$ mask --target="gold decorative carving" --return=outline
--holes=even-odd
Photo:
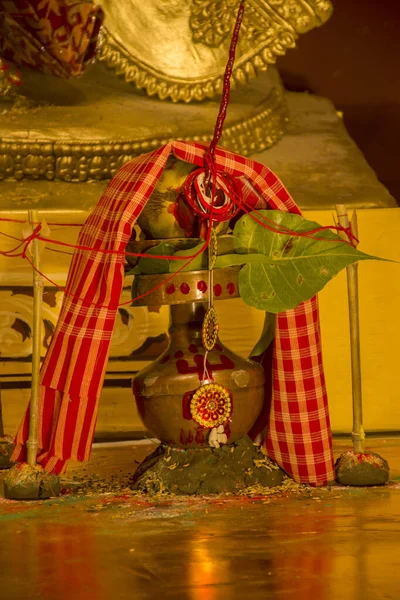
[[[181,102],[201,101],[207,98],[211,98],[222,92],[223,82],[223,74],[217,77],[186,82],[181,80],[166,77],[161,73],[154,72],[141,61],[128,56],[126,52],[107,31],[104,36],[104,41],[98,56],[99,60],[103,61],[119,75],[123,76],[128,83],[133,83],[138,89],[145,89],[149,96],[156,95],[162,100],[169,98],[174,102],[183,101]],[[295,46],[296,35],[289,31],[279,33],[279,38],[275,39],[271,47],[266,47],[252,58],[237,66],[233,71],[231,84],[233,89],[237,84],[246,84],[261,72],[267,70],[269,64],[274,63],[278,55],[284,55],[287,49]]]
[[[125,140],[118,140],[82,142],[77,139],[69,142],[31,140],[27,138],[20,140],[3,138],[0,142],[0,180],[13,178],[20,180],[24,178],[33,179],[62,180],[68,182],[81,182],[93,180],[106,180],[112,178],[122,164],[140,154],[154,149],[167,143],[169,139],[151,138],[139,141]],[[226,126],[221,142],[226,147],[245,156],[258,152],[270,147],[283,136],[288,118],[286,104],[283,91],[280,87],[275,87],[261,107],[260,112],[242,121]],[[208,142],[212,137],[211,133],[202,135],[184,136],[181,139]]]
[[[147,94],[182,102],[199,101],[213,97],[222,91],[224,68],[238,4],[236,0],[180,0],[174,2],[173,10],[165,14],[165,4],[160,0],[152,0],[145,4],[136,0],[101,0],[106,15],[104,35],[98,58],[136,87],[146,90]],[[290,48],[294,47],[299,35],[324,23],[331,15],[332,5],[329,0],[247,0],[232,78],[232,84],[244,84],[265,70]],[[135,23],[134,15],[140,15],[141,39],[152,38],[151,48],[144,48],[132,29],[139,26]],[[175,32],[175,36],[170,37],[170,30]]]
[[[283,0],[253,1],[249,0],[246,4],[242,28],[248,39],[252,39],[256,32],[258,41],[265,41],[271,32],[266,31],[267,20],[264,15],[263,21],[257,23],[257,19],[262,15],[262,11],[270,9],[273,16],[273,11],[286,22],[286,26],[292,27],[299,34],[305,33],[328,20],[333,10],[332,3],[328,0]],[[192,10],[190,18],[190,24],[194,41],[206,44],[211,47],[217,47],[229,37],[232,31],[238,7],[238,0],[192,0]]]
[[[218,47],[226,40],[231,33],[236,15],[238,3],[234,0],[224,0],[217,2],[214,0],[192,0],[192,9],[190,19],[190,25],[193,41],[199,43],[203,43],[211,47]]]
[[[300,34],[304,33],[325,22],[329,19],[332,13],[333,9],[332,3],[328,0],[269,0],[269,4],[277,13],[284,20]]]
[[[32,288],[26,287],[19,287],[11,290],[2,288],[0,292],[0,359],[23,359],[31,356],[32,350],[33,304]],[[149,338],[155,339],[162,334],[168,322],[168,307],[162,307],[158,312],[150,311],[145,307],[136,307],[132,308],[128,305],[120,308],[117,317],[112,339],[110,354],[111,359],[134,356],[136,360],[140,360],[140,356],[136,356],[135,351],[144,345]],[[43,300],[41,334],[42,338],[41,353],[43,357],[48,347],[58,319],[63,297],[63,293],[53,288],[45,288]],[[130,300],[130,289],[125,289],[122,294],[121,301]]]

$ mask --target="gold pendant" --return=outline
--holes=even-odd
[[[211,353],[216,343],[218,335],[219,327],[217,315],[215,308],[212,305],[207,311],[204,317],[202,328],[202,344],[205,350]]]
[[[211,230],[210,240],[208,248],[208,267],[210,271],[214,268],[217,257],[218,249],[218,244],[217,235],[214,227]]]

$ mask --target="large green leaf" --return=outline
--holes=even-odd
[[[259,264],[269,264],[272,262],[270,258],[262,254],[227,254],[222,256],[218,256],[215,263],[215,268],[218,269],[234,266],[256,263]]]
[[[235,225],[234,232],[236,253],[243,255],[244,266],[239,272],[239,285],[240,295],[247,304],[273,313],[277,313],[297,306],[302,302],[310,298],[324,287],[328,281],[342,269],[353,262],[374,258],[343,242],[336,234],[329,230],[324,230],[314,234],[319,240],[273,232],[260,225],[249,215],[245,215]],[[295,232],[308,232],[320,227],[317,223],[306,220],[299,215],[276,211],[259,211],[259,215],[266,217],[282,228],[287,228]],[[257,262],[256,253],[261,259]]]
[[[232,234],[227,234],[223,235],[217,235],[217,255],[223,255],[233,253],[235,252],[235,240]]]

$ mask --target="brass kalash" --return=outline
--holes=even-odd
[[[83,220],[121,164],[172,139],[211,140],[223,79],[223,74],[238,3],[230,0],[148,0],[101,0],[105,15],[97,63],[80,79],[62,79],[27,70],[22,71],[23,84],[16,94],[10,94],[10,86],[3,87],[5,104],[0,119],[2,135],[0,149],[1,209],[24,212],[31,206],[49,215],[54,213]],[[213,299],[200,290],[206,286],[221,298],[238,296],[235,270],[227,270],[210,285],[210,270],[180,274],[173,283],[180,292],[171,294],[166,286],[151,302],[171,305],[171,345],[152,368],[158,369],[157,381],[147,370],[136,378],[135,389],[140,413],[146,426],[163,440],[178,446],[216,446],[227,438],[233,441],[244,435],[254,422],[261,407],[263,395],[263,374],[261,368],[230,353],[216,337],[208,355],[209,375],[235,396],[235,413],[238,417],[228,431],[217,424],[212,437],[203,434],[205,416],[198,416],[196,428],[188,427],[186,416],[197,414],[187,396],[183,406],[182,391],[192,391],[198,387],[200,363],[203,319]],[[298,35],[326,22],[333,8],[328,0],[247,0],[232,81],[233,91],[221,144],[240,154],[247,155],[269,148],[284,135],[288,116],[282,83],[273,65],[277,57],[294,47]],[[166,210],[155,195],[139,222],[142,227],[141,240],[175,238],[183,234],[165,225]],[[232,401],[228,394],[216,411],[224,410],[224,417],[230,417]],[[176,404],[176,417],[164,415],[165,406]],[[138,292],[149,283],[144,276],[134,282]],[[168,402],[169,395],[175,397],[175,404]],[[173,384],[170,375],[174,370],[176,377]],[[19,360],[14,347],[12,358]]]
[[[218,338],[218,316],[213,304],[213,299],[238,298],[238,268],[214,269],[220,239],[212,228],[208,249],[201,261],[207,265],[207,270],[183,270],[172,278],[170,274],[137,275],[133,282],[132,296],[139,299],[136,303],[144,305],[170,305],[169,346],[156,360],[136,375],[133,382],[133,389],[140,416],[147,429],[159,439],[170,445],[188,448],[195,447],[218,447],[227,442],[232,443],[245,436],[253,426],[260,412],[264,398],[264,372],[261,366],[250,360],[243,359],[226,348]],[[178,239],[171,238],[167,240],[171,246],[202,244],[202,240]],[[127,250],[139,252],[148,246],[148,242],[131,242]],[[193,249],[185,252],[193,254]]]
[[[228,229],[230,218],[229,199],[219,187],[218,210],[223,211],[226,204],[227,213],[216,228],[211,218],[207,221],[207,208],[201,203],[206,198],[211,206],[213,192],[198,187],[191,198],[203,216],[192,220],[188,226],[190,233],[206,228],[204,239],[172,238],[129,242],[128,250],[137,253],[150,252],[153,245],[154,255],[162,248],[190,247],[181,251],[180,257],[196,256],[196,249],[208,246],[208,250],[195,257],[207,269],[178,270],[173,278],[170,273],[137,274],[132,285],[132,296],[139,305],[170,305],[169,343],[165,351],[154,361],[136,375],[133,381],[133,390],[139,414],[147,430],[160,440],[161,444],[155,452],[146,458],[134,475],[132,481],[133,489],[149,492],[167,490],[177,493],[210,493],[235,492],[250,485],[274,486],[282,482],[282,473],[247,437],[248,432],[254,428],[264,402],[264,370],[258,363],[242,358],[228,349],[218,338],[218,315],[213,304],[214,297],[221,299],[238,297],[238,269],[234,267],[226,268],[215,268],[220,242],[226,243],[231,236],[217,236],[217,229]],[[178,225],[176,221],[172,224],[170,213],[161,211],[152,231],[174,232]],[[191,193],[187,189],[176,193],[175,206],[186,204]],[[152,208],[147,205],[139,218],[144,230],[150,233],[146,226],[151,222],[146,212]],[[200,177],[197,169],[182,183],[181,190],[192,179],[193,188]],[[157,271],[157,259],[143,258],[150,270]],[[169,178],[179,164],[174,159],[164,177]],[[157,188],[165,186],[162,176]],[[140,268],[140,261],[134,268]]]

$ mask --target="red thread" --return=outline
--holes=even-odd
[[[234,200],[246,214],[249,214],[253,220],[263,227],[275,233],[283,235],[288,235],[294,237],[305,237],[313,240],[327,242],[327,238],[316,237],[312,235],[321,231],[328,230],[345,233],[349,241],[339,237],[335,239],[329,239],[329,241],[342,243],[346,243],[355,247],[359,242],[352,232],[351,223],[348,228],[346,228],[339,225],[333,226],[323,226],[310,230],[302,232],[294,231],[286,226],[282,226],[281,230],[275,222],[264,215],[261,214],[246,203],[242,201],[240,197],[235,192]],[[254,213],[260,218],[258,220],[254,215]],[[270,222],[270,226],[266,224]]]
[[[196,213],[203,219],[210,218],[209,213],[212,205],[214,216],[213,221],[218,222],[223,222],[232,219],[238,214],[240,207],[235,207],[232,197],[235,193],[234,184],[230,177],[225,173],[219,174],[220,178],[221,187],[212,196],[211,205],[198,195],[196,189],[196,182],[203,172],[207,178],[207,168],[199,168],[192,172],[186,179],[183,185],[184,194],[186,199],[192,210]],[[221,191],[222,195],[230,200],[219,207],[215,206],[215,202],[218,198],[218,191]],[[215,188],[216,190],[216,181]]]
[[[127,256],[131,256],[143,258],[153,258],[169,260],[177,260],[184,261],[190,258],[194,258],[199,254],[186,256],[162,255],[129,252],[114,250],[110,250],[79,245],[52,239],[35,234],[32,234],[26,238],[20,239],[0,231],[0,235],[20,241],[20,244],[14,249],[7,251],[0,251],[0,254],[7,255],[20,247],[25,243],[27,245],[35,238],[41,241],[52,244],[73,248],[73,249],[91,252],[100,252],[104,254]],[[208,243],[206,242],[203,247],[202,251],[206,250]],[[39,224],[35,231],[40,231],[41,225]],[[21,253],[15,256],[20,256],[23,254]]]
[[[206,189],[209,190],[210,181],[212,181],[212,186],[211,195],[213,204],[215,198],[217,189],[216,182],[217,170],[215,162],[215,149],[221,137],[230,97],[230,81],[232,74],[239,34],[244,12],[244,0],[241,0],[238,11],[229,49],[229,55],[224,74],[222,97],[212,139],[205,157],[204,162],[206,173]]]
[[[234,65],[236,48],[244,12],[244,0],[241,0],[237,15],[229,51],[229,55],[224,75],[222,98],[212,140],[206,157],[206,161],[209,167],[213,170],[215,169],[214,156],[216,147],[220,139],[228,107],[230,95],[230,81]]]
[[[166,280],[161,282],[146,292],[129,301],[117,304],[117,307],[128,305],[130,305],[135,302],[148,296],[167,284],[179,273],[186,267],[200,254],[204,251],[202,247],[196,254],[191,257],[175,272],[170,275]],[[100,305],[94,302],[88,301],[73,294],[69,293],[67,289],[60,286],[36,268],[26,255],[24,257],[30,264],[34,270],[66,295],[80,301],[85,305],[94,306],[97,308],[111,308],[111,305]],[[207,238],[205,244],[208,248],[211,234],[211,228],[209,228],[207,232]],[[28,238],[38,237],[35,235],[36,229]]]
[[[47,225],[52,226],[58,226],[63,227],[61,226],[70,227],[81,227],[84,225],[82,224],[62,223],[56,223],[46,222]],[[0,217],[0,221],[8,222],[21,223],[27,223],[27,219],[23,220],[22,219],[18,219],[6,218]],[[40,223],[38,223],[34,222],[31,224],[36,225]]]
[[[187,260],[180,268],[164,281],[154,287],[135,299],[119,304],[118,306],[128,305],[145,297],[167,284],[180,272],[186,267],[200,254],[205,251],[209,244],[211,232],[211,226],[207,230],[207,237],[203,246],[200,250],[193,255],[188,257],[182,257],[149,255],[136,253],[125,253],[121,251],[113,251],[80,246],[54,240],[40,236],[41,224],[38,224],[34,231],[27,237],[21,240],[19,244],[14,248],[8,251],[0,251],[0,254],[7,257],[21,257],[26,259],[31,265],[34,270],[55,287],[66,294],[86,304],[93,305],[99,308],[108,308],[108,307],[87,301],[72,294],[57,284],[43,273],[35,268],[33,264],[26,255],[27,248],[33,239],[38,239],[42,241],[48,242],[70,247],[81,250],[100,252],[110,254],[130,255],[155,258]],[[326,229],[345,232],[349,239],[358,242],[357,238],[351,233],[351,224],[349,228],[339,226],[329,226],[321,227],[305,232],[295,232],[286,227],[279,229],[276,223],[256,211],[248,209],[248,204],[242,201],[235,192],[234,200],[245,213],[250,214],[253,219],[262,226],[273,232],[284,235],[291,235],[294,237],[305,237],[316,240],[327,241],[326,238],[322,238],[314,237],[312,234]],[[210,215],[210,221],[213,221],[214,209],[212,204]],[[343,239],[339,238],[330,240],[339,242],[350,243]],[[0,232],[3,236],[13,239],[19,240],[13,236]],[[252,213],[256,213],[262,220],[257,219]],[[23,247],[21,252],[15,252]]]
[[[93,306],[97,308],[111,308],[111,306],[100,305],[94,302],[90,302],[73,294],[69,293],[67,289],[60,286],[35,267],[26,254],[27,247],[34,238],[48,242],[70,247],[77,249],[104,253],[109,254],[129,255],[154,258],[161,258],[168,259],[168,256],[149,255],[136,253],[126,253],[122,251],[113,251],[74,245],[68,243],[43,237],[39,235],[42,225],[38,224],[34,231],[26,238],[22,239],[17,248],[23,247],[22,253],[10,255],[10,251],[0,252],[6,256],[20,256],[26,259],[34,270],[55,287],[61,291],[66,295],[71,297],[81,302],[86,305]],[[193,255],[188,257],[174,257],[177,259],[186,261],[178,270],[170,275],[166,280],[161,282],[143,294],[129,301],[118,304],[117,306],[122,306],[131,304],[151,294],[170,282],[172,279],[186,267],[209,246],[212,228],[208,227],[205,243],[202,248]],[[210,218],[212,222],[213,212],[213,208],[211,208]],[[3,234],[7,237],[13,237],[6,234]]]

